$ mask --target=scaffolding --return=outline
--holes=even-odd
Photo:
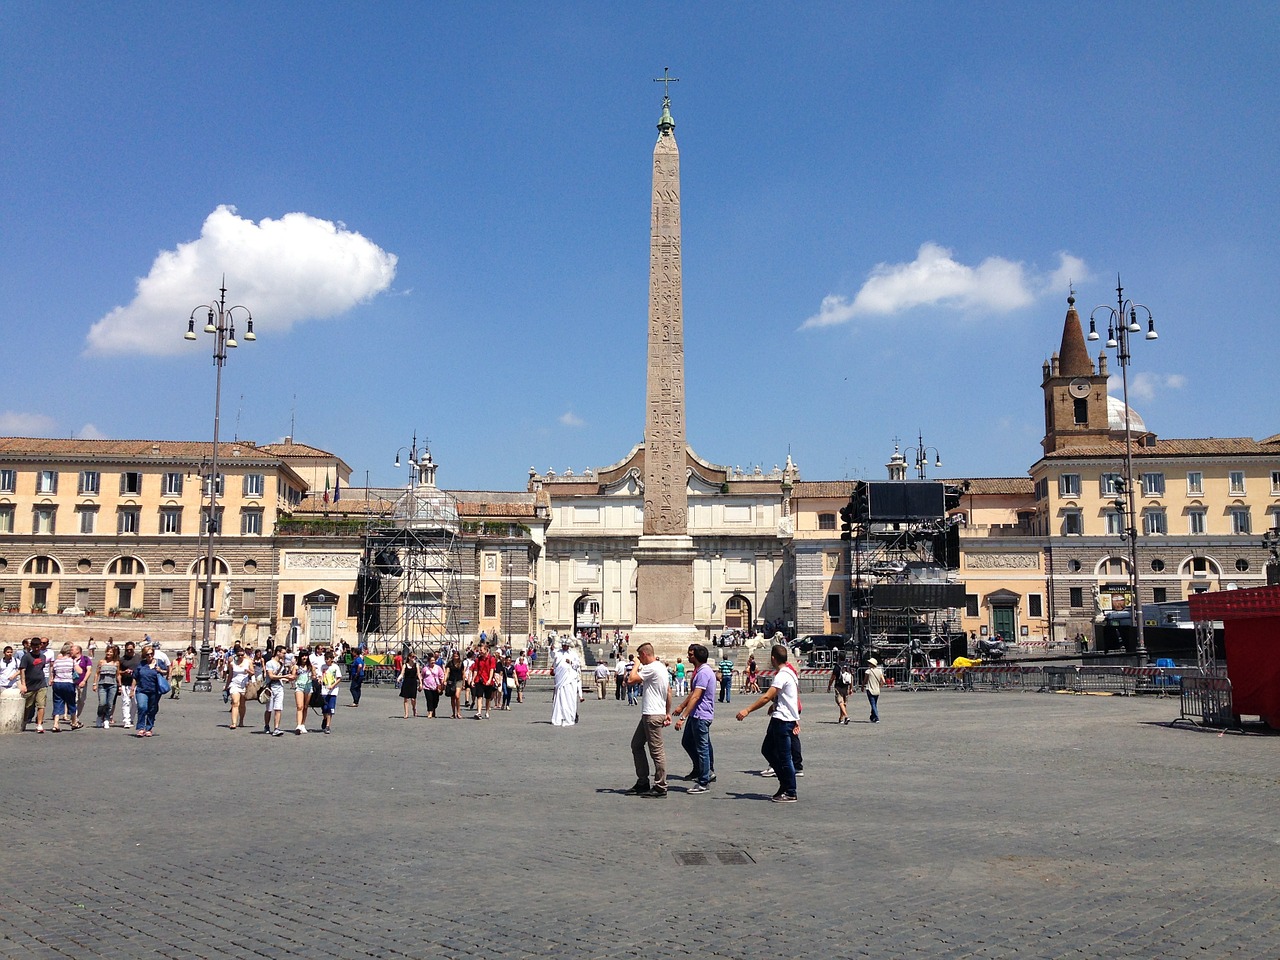
[[[389,514],[371,523],[366,533],[357,591],[360,603],[359,632],[361,640],[372,652],[437,653],[460,642],[458,581],[460,565],[459,536],[461,529],[456,498],[435,486],[435,464],[426,448],[419,456],[414,443],[409,487],[395,502]]]
[[[882,665],[906,668],[908,677],[915,670],[933,666],[938,660],[949,664],[954,647],[964,636],[957,610],[957,598],[962,603],[963,587],[953,582],[948,563],[948,539],[955,539],[956,518],[937,516],[879,522],[862,515],[855,524],[850,550],[853,638],[860,662],[874,655]]]

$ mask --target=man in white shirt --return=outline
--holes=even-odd
[[[666,765],[663,738],[664,728],[671,723],[671,699],[668,667],[656,659],[652,644],[644,643],[637,650],[637,661],[628,675],[628,683],[641,686],[641,717],[631,742],[632,754],[638,782],[627,792],[649,798],[665,798],[667,794]],[[654,766],[652,786],[649,777],[649,762],[645,755],[646,745]]]
[[[285,663],[285,651],[283,646],[276,646],[272,658],[264,665],[264,680],[269,696],[264,715],[264,732],[277,737],[284,735],[284,731],[280,729],[284,697],[284,681],[287,675]]]
[[[594,676],[597,695],[597,700],[604,700],[606,697],[608,682],[611,672],[609,666],[603,661],[599,661],[595,667]]]
[[[742,721],[751,713],[767,705],[770,713],[769,726],[760,750],[778,777],[780,787],[778,792],[770,798],[773,802],[787,803],[797,801],[796,772],[792,758],[792,739],[799,720],[798,678],[794,670],[787,668],[788,652],[785,645],[775,644],[771,650],[771,661],[774,672],[774,678],[768,690],[753,704],[736,715],[737,720]]]

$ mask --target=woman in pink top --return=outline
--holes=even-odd
[[[526,661],[526,657],[522,654],[513,668],[514,673],[517,681],[516,693],[517,703],[523,703],[523,690],[529,674],[529,667]]]
[[[421,685],[425,698],[428,718],[435,718],[444,683],[444,670],[436,660],[428,653],[421,668]]]

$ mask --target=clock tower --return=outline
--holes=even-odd
[[[1042,443],[1045,454],[1069,448],[1104,444],[1109,437],[1109,427],[1106,353],[1100,354],[1096,372],[1088,353],[1080,319],[1075,307],[1074,291],[1069,296],[1060,349],[1043,366],[1042,387],[1045,405],[1045,433]]]

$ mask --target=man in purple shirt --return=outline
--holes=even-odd
[[[691,644],[688,650],[689,657],[696,667],[691,690],[673,714],[677,731],[688,720],[681,743],[695,766],[688,778],[697,782],[687,790],[692,794],[708,792],[710,782],[715,780],[713,747],[710,740],[709,729],[714,717],[718,681],[715,672],[708,664],[709,652],[704,644]]]

